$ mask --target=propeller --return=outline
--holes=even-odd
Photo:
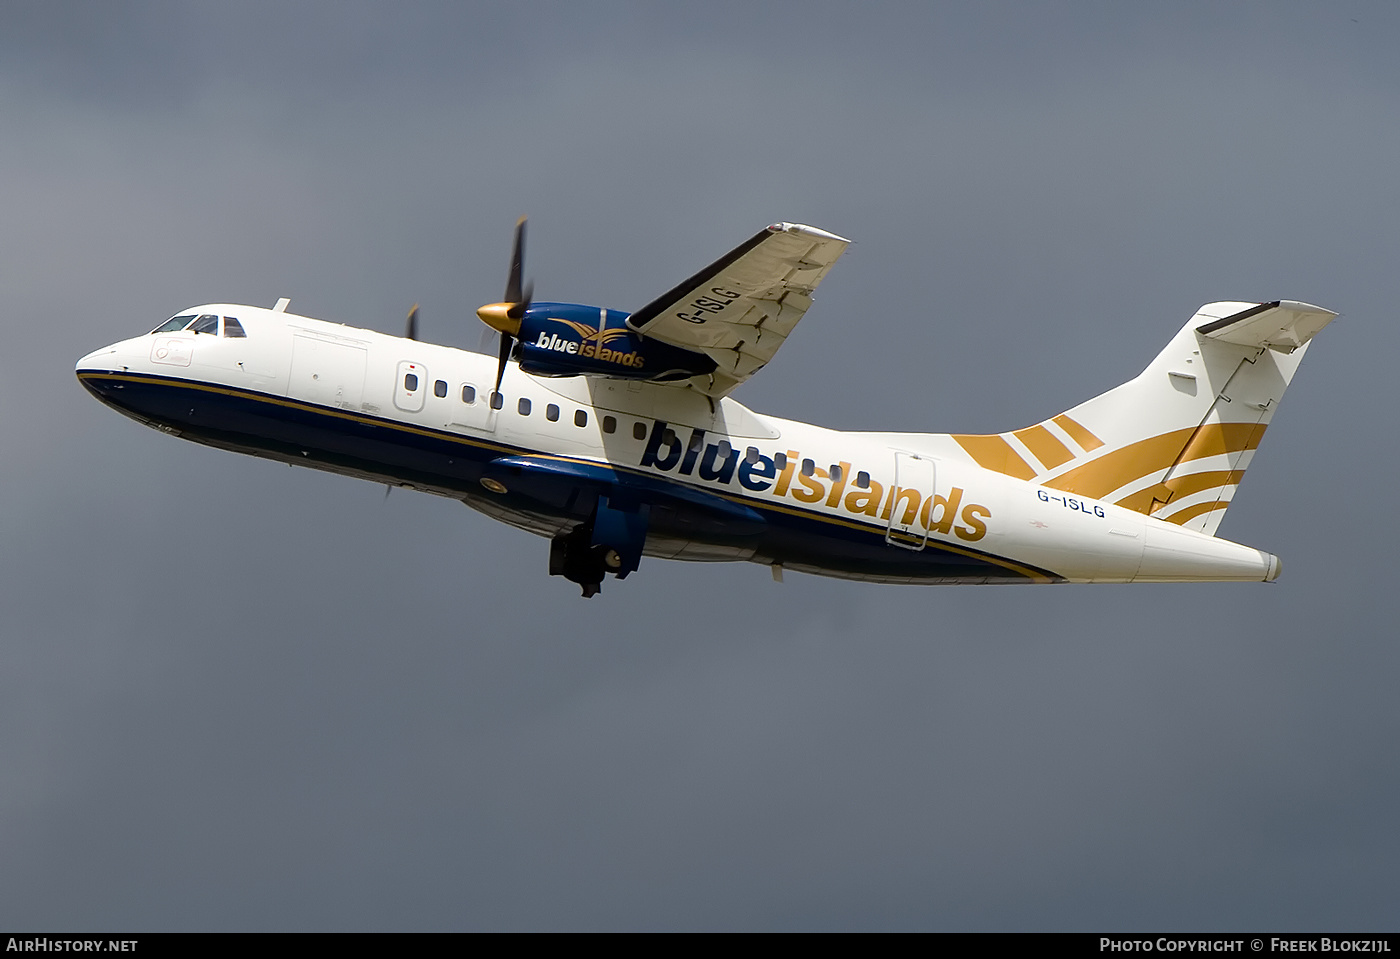
[[[504,373],[515,339],[519,334],[522,320],[532,300],[533,284],[523,282],[523,265],[526,217],[521,217],[516,227],[510,271],[503,301],[482,306],[477,312],[480,319],[500,334],[495,392],[499,392]]]

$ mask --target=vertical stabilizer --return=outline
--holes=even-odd
[[[954,435],[954,439],[979,465],[1056,489],[1106,501],[1213,536],[1312,337],[1337,315],[1333,312],[1292,300],[1261,304],[1222,302],[1204,305],[1139,377],[1056,416],[1022,430],[987,436]]]

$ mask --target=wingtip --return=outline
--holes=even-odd
[[[833,240],[845,243],[851,242],[848,238],[804,224],[785,221],[781,221],[767,226],[768,232],[779,233],[797,233],[823,239]]]

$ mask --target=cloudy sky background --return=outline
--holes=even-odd
[[[0,926],[11,929],[746,929],[1395,930],[1400,899],[1396,548],[1395,263],[1400,246],[1400,10],[1392,4],[696,4],[16,3],[0,2],[0,376]],[[291,303],[298,313],[394,332],[419,301],[425,339],[477,348],[476,307],[502,293],[511,226],[531,215],[528,268],[539,296],[633,309],[775,219],[804,221],[855,239],[783,353],[735,397],[758,410],[842,428],[995,431],[1039,420],[1135,375],[1203,301],[1298,298],[1342,312],[1311,350],[1220,532],[1284,558],[1277,585],[881,588],[795,575],[777,586],[762,566],[645,563],[591,602],[546,570],[547,544],[448,501],[202,448],[143,429],[92,400],[72,378],[76,358],[199,302]]]

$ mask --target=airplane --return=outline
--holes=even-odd
[[[1215,533],[1309,343],[1337,314],[1299,301],[1209,303],[1201,308],[1138,376],[1107,392],[1027,427],[991,434],[838,431],[752,412],[729,395],[770,361],[811,305],[813,293],[850,241],[804,224],[777,222],[634,312],[534,299],[523,278],[525,220],[517,224],[505,297],[477,311],[500,338],[497,357],[420,341],[415,305],[402,338],[292,314],[284,297],[272,309],[212,302],[181,311],[150,332],[89,353],[76,364],[77,379],[98,399],[147,426],[201,444],[453,498],[488,516],[550,539],[548,569],[596,596],[607,575],[624,580],[646,556],[691,561],[746,561],[769,566],[777,581],[788,570],[870,582],[929,584],[1274,581],[1282,569],[1277,556],[1218,537]]]

